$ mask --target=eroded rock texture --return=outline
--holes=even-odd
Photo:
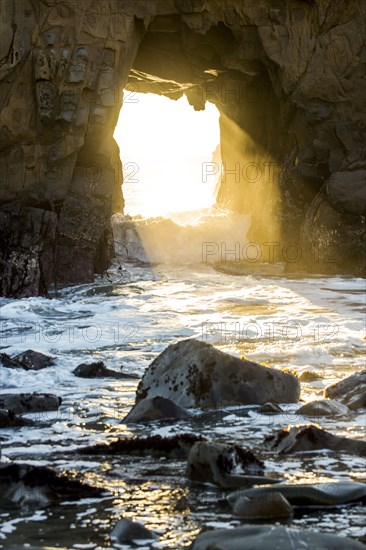
[[[0,184],[0,270],[2,295],[19,296],[46,293],[53,285],[86,282],[107,267],[113,253],[110,220],[112,213],[122,209],[120,152],[112,136],[122,102],[122,90],[127,84],[131,101],[135,92],[154,92],[177,98],[185,92],[195,109],[202,109],[206,100],[214,101],[221,113],[221,144],[225,169],[218,202],[252,216],[251,241],[281,243],[277,250],[289,262],[316,271],[364,273],[363,246],[365,232],[366,126],[364,93],[366,52],[364,42],[366,2],[357,0],[326,0],[274,2],[269,0],[107,0],[79,2],[75,0],[4,0],[0,6]]]

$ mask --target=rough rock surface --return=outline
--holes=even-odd
[[[269,548],[279,548],[282,550],[291,550],[298,548],[304,550],[337,550],[364,550],[364,545],[349,538],[303,530],[296,530],[281,526],[248,526],[231,529],[222,529],[209,531],[198,536],[191,546],[191,550],[212,550],[216,548],[222,550],[261,550]]]
[[[350,412],[349,408],[345,405],[334,400],[327,399],[329,400],[315,400],[311,402],[307,403],[299,408],[296,412],[296,414],[305,416],[320,417],[329,416],[333,417],[338,416],[343,416],[349,414]]]
[[[136,403],[147,397],[162,396],[170,399],[182,407],[221,407],[226,405],[243,404],[261,404],[268,401],[280,403],[291,402],[296,402],[300,392],[299,382],[295,376],[275,369],[269,368],[247,360],[243,360],[222,352],[210,345],[193,339],[188,339],[169,346],[156,358],[146,371],[137,389]]]
[[[366,407],[366,370],[359,373],[356,373],[340,381],[325,388],[324,394],[325,398],[338,399],[341,401],[351,409],[356,409]]]
[[[365,125],[364,21],[366,5],[358,0],[290,1],[273,4],[272,0],[191,0],[135,0],[101,0],[86,6],[73,0],[8,1],[1,17],[0,53],[0,266],[1,294],[9,296],[44,294],[55,285],[86,282],[107,267],[112,255],[111,214],[123,210],[121,161],[113,133],[123,99],[122,89],[127,86],[132,100],[134,92],[152,92],[178,99],[184,92],[195,109],[203,109],[206,100],[214,101],[221,113],[221,141],[223,160],[234,173],[221,184],[219,202],[253,217],[250,240],[258,242],[274,241],[275,229],[279,231],[285,251],[288,242],[301,242],[300,259],[308,270],[364,272],[363,243],[365,232],[365,176],[366,172]]]
[[[227,488],[238,486],[251,486],[257,483],[266,483],[271,482],[266,478],[259,478],[263,475],[264,463],[257,459],[252,452],[237,445],[213,442],[200,442],[193,445],[188,456],[187,462],[186,473],[187,477],[193,481],[204,483],[213,483],[222,487]]]
[[[283,429],[265,438],[265,443],[268,448],[284,454],[308,451],[315,451],[325,449],[336,451],[341,451],[366,456],[366,443],[365,441],[336,436],[314,425],[300,425]]]
[[[61,398],[53,394],[41,393],[23,393],[19,394],[0,394],[0,408],[6,409],[16,414],[29,413],[45,412],[58,410],[62,402]]]
[[[38,501],[44,504],[45,500],[52,501],[58,501],[62,499],[69,500],[78,500],[82,498],[93,498],[99,496],[104,492],[100,489],[92,486],[64,475],[57,474],[49,468],[19,463],[5,463],[0,465],[0,486],[3,496],[15,502],[20,502]]]
[[[122,421],[127,424],[134,423],[142,423],[161,420],[170,420],[174,419],[176,420],[192,418],[192,415],[185,409],[176,404],[169,399],[158,396],[148,399],[144,399],[136,404],[134,406],[128,414]]]
[[[120,379],[138,379],[138,376],[131,374],[116,371],[112,369],[108,369],[102,361],[88,364],[80,364],[73,370],[73,374],[78,377],[85,378],[98,378],[102,377]]]
[[[353,502],[366,502],[366,484],[350,481],[341,481],[339,482],[334,482],[310,484],[289,484],[278,484],[272,487],[258,487],[250,489],[238,491],[230,494],[228,498],[230,502],[235,503],[238,499],[247,498],[255,498],[261,496],[270,498],[277,493],[281,493],[292,505],[301,506],[336,506]]]
[[[268,520],[272,519],[289,518],[293,515],[293,509],[291,505],[281,492],[275,492],[254,495],[251,497],[246,496],[238,498],[235,502],[233,508],[233,513],[241,518],[250,520],[259,519]]]

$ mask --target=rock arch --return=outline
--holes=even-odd
[[[233,209],[249,212],[254,218],[252,240],[275,240],[294,241],[302,244],[304,269],[318,271],[364,273],[363,246],[365,230],[366,110],[364,98],[366,53],[364,40],[366,7],[365,1],[291,0],[286,2],[219,0],[106,0],[78,2],[74,0],[3,0],[0,9],[0,224],[1,232],[0,255],[1,295],[22,296],[46,293],[52,285],[86,282],[108,265],[113,254],[110,224],[111,215],[124,206],[120,185],[122,177],[118,148],[112,136],[122,103],[122,89],[156,92],[176,99],[184,92],[195,109],[202,109],[207,98],[215,103],[221,112],[221,144],[228,175],[221,185],[219,200]]]

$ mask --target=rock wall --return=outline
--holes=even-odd
[[[225,171],[219,195],[221,204],[252,215],[252,239],[301,243],[303,268],[312,271],[365,273],[363,250],[365,231],[366,176],[365,31],[366,1],[358,0],[269,1],[207,0],[3,0],[0,5],[0,257],[1,295],[24,296],[45,293],[54,285],[87,282],[108,266],[113,254],[110,215],[123,208],[121,163],[118,148],[112,136],[122,103],[122,90],[154,92],[178,99],[184,92],[195,109],[203,109],[206,98],[216,104],[221,112],[221,139]]]

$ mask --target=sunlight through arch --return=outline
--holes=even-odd
[[[185,96],[175,101],[159,95],[133,93],[125,91],[124,101],[114,135],[119,146],[124,173],[123,193],[125,200],[125,213],[132,216],[139,215],[146,217],[164,216],[169,217],[210,208],[215,202],[219,184],[220,146],[219,112],[214,104],[207,102],[204,111],[195,111]]]

